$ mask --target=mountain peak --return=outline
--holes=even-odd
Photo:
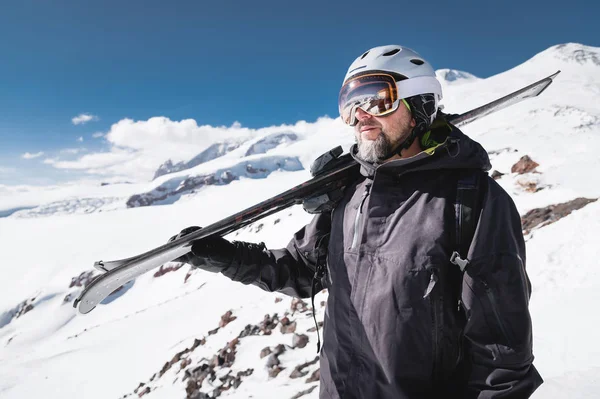
[[[464,82],[479,80],[480,78],[470,73],[462,71],[451,69],[436,69],[436,75],[439,80],[447,82],[447,83]]]
[[[596,47],[592,47],[577,43],[566,43],[564,44],[560,44],[552,47],[548,50],[553,52],[555,56],[569,62],[575,62],[579,64],[586,64],[590,63],[595,65],[600,66],[600,49]]]
[[[564,62],[580,64],[581,65],[591,65],[600,66],[600,48],[596,47],[588,46],[578,43],[564,43],[553,46],[542,52],[537,56],[550,56]]]

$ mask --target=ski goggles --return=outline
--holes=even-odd
[[[351,126],[356,125],[356,119],[355,114],[358,108],[374,116],[383,116],[392,113],[398,108],[399,102],[398,94],[395,80],[391,75],[383,74],[367,74],[348,80],[341,88],[338,101],[339,111],[343,122]]]
[[[396,81],[393,76],[383,73],[375,73],[367,74],[352,78],[345,82],[340,91],[338,102],[339,111],[342,121],[351,126],[355,126],[357,122],[355,115],[357,109],[359,108],[373,116],[384,116],[392,113],[397,110],[400,102],[409,97],[424,93],[441,93],[441,86],[435,77],[422,76]]]

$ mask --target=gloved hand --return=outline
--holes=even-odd
[[[317,214],[333,210],[344,194],[344,188],[342,187],[323,194],[303,199],[302,205],[305,211],[311,214]],[[344,159],[339,157],[343,154],[343,147],[339,146],[319,156],[312,164],[310,168],[311,174],[314,177],[327,172],[338,166]]]
[[[216,273],[221,272],[231,266],[235,253],[235,246],[227,240],[217,235],[196,240],[192,242],[191,252],[176,259],[173,261],[187,263],[193,266],[207,271]],[[168,242],[173,241],[202,228],[195,225],[184,229],[179,233],[171,237]]]

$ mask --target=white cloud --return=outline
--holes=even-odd
[[[98,116],[86,113],[82,113],[82,114],[72,118],[72,122],[74,125],[78,125],[87,123],[91,121],[97,121],[99,120]]]
[[[97,133],[93,133],[92,136],[93,138],[97,138],[104,137],[105,134],[102,132],[95,132]]]
[[[20,156],[24,159],[34,159],[42,156],[43,154],[44,156],[44,152],[32,153],[27,152],[21,155],[23,156]]]
[[[79,142],[83,142],[84,140],[82,136],[81,136],[76,140]]]
[[[221,126],[199,125],[192,119],[173,121],[165,117],[154,117],[147,120],[136,121],[129,119],[123,119],[112,125],[105,138],[110,148],[104,152],[81,154],[77,159],[68,161],[53,159],[46,162],[56,168],[66,170],[74,170],[86,173],[107,176],[118,176],[133,180],[150,180],[159,165],[170,159],[174,162],[187,161],[208,147],[212,143],[228,140],[240,141],[261,135],[283,132],[293,132],[300,135],[322,133],[331,135],[331,130],[338,130],[343,125],[338,119],[322,118],[312,124],[301,120],[294,125],[271,126],[259,129],[244,128],[238,121],[229,126]]]
[[[48,159],[44,159],[43,162],[44,164],[53,165],[57,162],[58,162],[58,158],[46,158]]]
[[[95,174],[105,168],[109,168],[115,165],[118,165],[135,158],[135,154],[133,152],[122,150],[115,150],[112,152],[89,154],[85,155],[74,161],[67,161],[51,160],[48,162],[56,168],[62,169],[83,170],[94,170]]]
[[[60,150],[61,155],[62,154],[77,154],[87,150],[84,148],[67,148],[65,149]]]

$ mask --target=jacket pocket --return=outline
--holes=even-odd
[[[493,323],[489,327],[497,338],[497,343],[499,343],[509,347],[513,347],[514,343],[507,324],[503,319],[500,303],[503,300],[501,296],[486,279],[479,277],[474,280],[479,287],[480,293],[479,298],[484,309],[484,313],[487,319]]]

